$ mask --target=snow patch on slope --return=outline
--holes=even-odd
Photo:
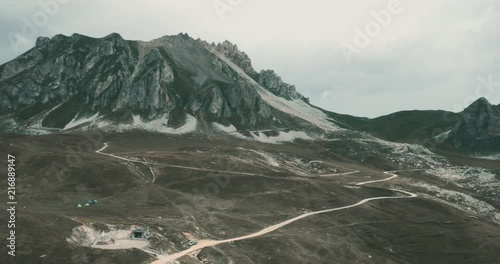
[[[237,130],[233,125],[225,126],[214,122],[213,124],[212,122],[212,126],[218,130],[228,133],[232,133],[237,132]]]
[[[443,202],[451,206],[475,215],[484,216],[490,217],[494,222],[500,223],[498,218],[499,214],[497,210],[494,207],[487,203],[479,200],[469,195],[459,192],[451,190],[441,188],[437,186],[428,184],[426,183],[420,182],[418,183],[414,183],[413,186],[423,188],[426,192],[430,192],[438,201]]]
[[[356,140],[359,142],[364,143],[372,147],[378,145],[377,149],[386,155],[387,158],[395,163],[402,168],[407,169],[433,169],[445,166],[449,166],[449,163],[445,157],[438,155],[426,148],[420,145],[390,142],[369,136],[371,137]]]
[[[94,122],[98,117],[99,115],[99,113],[97,113],[93,115],[94,116],[83,118],[79,118],[78,115],[73,118],[68,124],[67,123],[63,129],[64,130],[65,130],[81,125],[81,124]]]
[[[452,129],[449,130],[434,137],[434,139],[437,141],[435,142],[441,143],[445,141],[449,136],[450,132],[451,134]]]
[[[173,134],[185,134],[190,133],[195,131],[197,127],[197,119],[191,115],[187,115],[185,124],[177,128],[173,128],[168,126],[168,119],[166,114],[161,117],[150,121],[143,121],[140,116],[136,115],[137,116],[133,116],[133,120],[132,124],[122,124],[114,125],[111,123],[103,121],[96,123],[96,127],[103,130],[108,131],[120,131],[118,132],[133,130],[141,130],[158,133]]]
[[[280,165],[272,156],[267,153],[266,152],[249,149],[239,148],[240,149],[247,150],[257,154],[266,160],[267,163],[272,166],[276,167],[280,167]]]
[[[461,181],[473,181],[477,183],[490,183],[496,181],[497,175],[486,169],[465,166],[461,167],[439,168],[433,170],[427,171],[433,175],[446,180],[451,180],[456,182]]]
[[[500,160],[500,152],[499,154],[485,155],[479,155],[473,156],[476,158],[488,160]]]
[[[191,115],[187,115],[186,121],[184,125],[178,128],[168,127],[168,119],[165,114],[165,116],[159,118],[148,122],[144,122],[139,116],[133,116],[133,121],[132,128],[144,130],[152,132],[155,132],[171,134],[184,134],[192,132],[196,130],[197,124],[197,119]]]
[[[251,132],[251,134],[254,140],[265,143],[277,144],[285,142],[292,142],[297,139],[309,140],[313,140],[314,139],[305,133],[306,132],[300,131],[292,131],[286,132],[280,131],[278,135],[276,136],[268,136],[263,133],[255,132]]]

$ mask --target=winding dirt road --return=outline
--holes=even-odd
[[[200,240],[197,245],[195,245],[183,251],[169,255],[158,255],[158,260],[152,262],[151,264],[167,264],[189,254],[207,247],[213,247],[222,244],[254,238],[267,234],[307,217],[320,214],[343,210],[359,206],[371,201],[394,199],[405,199],[417,197],[416,194],[406,191],[394,189],[389,189],[393,191],[405,195],[403,196],[390,196],[366,198],[354,204],[345,206],[339,207],[318,211],[306,213],[282,222],[268,227],[254,233],[239,237],[222,240]],[[141,163],[147,165],[158,165],[189,169],[208,171],[213,171],[215,170],[183,166],[157,163],[145,161],[133,160],[111,154],[101,152],[108,147],[108,143],[104,143],[104,146],[100,149],[96,151],[96,153],[127,161]],[[352,183],[357,186],[387,181],[397,178],[399,176],[393,171],[388,171],[383,173],[390,175],[390,177],[380,180],[376,180],[356,183]],[[252,173],[234,172],[226,172],[229,173],[233,173],[249,175],[253,175]],[[343,175],[358,173],[360,171],[354,171],[349,173],[343,173]],[[222,173],[227,171],[218,171]]]
[[[273,225],[254,233],[247,235],[239,237],[223,240],[202,240],[198,241],[198,244],[186,250],[170,255],[162,255],[158,256],[158,260],[151,263],[153,264],[167,264],[191,253],[202,249],[208,247],[213,247],[222,244],[237,241],[249,239],[261,236],[267,234],[276,230],[299,220],[310,216],[315,215],[332,212],[351,208],[359,206],[371,201],[379,200],[392,199],[404,199],[417,197],[417,195],[413,193],[401,190],[391,189],[392,190],[406,195],[408,196],[398,196],[376,197],[364,199],[354,204],[346,206],[329,209],[307,213],[300,215],[296,217],[277,224]]]
[[[392,175],[390,177],[383,179],[379,180],[375,180],[363,182],[355,183],[350,183],[359,186],[365,185],[366,184],[382,182],[391,180],[399,176],[391,172],[384,172],[384,174]]]
[[[224,240],[200,240],[197,245],[183,251],[169,255],[159,255],[157,260],[150,264],[167,264],[189,254],[207,247],[213,247],[222,244],[258,237],[269,233],[299,220],[310,216],[353,208],[364,204],[371,201],[393,199],[405,199],[418,197],[413,193],[401,190],[391,189],[390,190],[406,195],[407,196],[397,196],[375,197],[364,199],[354,204],[346,206],[312,212],[306,213],[274,225],[268,227],[259,231],[248,235]],[[399,176],[391,172],[383,172],[392,176],[382,180],[362,182],[355,184],[358,185],[363,185],[376,182],[382,182],[391,180]]]
[[[112,154],[108,153],[102,152],[104,150],[109,146],[107,141],[102,148],[96,151],[96,153],[103,155],[130,162],[140,163],[148,166],[151,165],[156,165],[160,166],[176,168],[193,170],[200,171],[212,172],[217,173],[221,173],[236,174],[240,175],[259,176],[263,176],[262,174],[248,173],[246,172],[228,171],[219,170],[203,168],[186,166],[176,165],[165,163],[161,163],[145,161],[137,160],[130,159]]]

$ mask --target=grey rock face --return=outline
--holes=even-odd
[[[234,63],[240,67],[242,69],[249,75],[253,77],[257,75],[257,73],[254,69],[251,63],[251,61],[247,54],[239,50],[237,46],[226,40],[222,43],[220,43],[215,46],[217,51],[224,55]]]
[[[500,149],[500,109],[496,106],[491,105],[485,98],[480,98],[461,113],[461,120],[457,125],[450,133],[449,138],[455,147],[466,148],[498,149]]]
[[[104,120],[116,122],[130,122],[132,115],[139,115],[145,121],[167,116],[171,120],[181,120],[189,114],[208,122],[214,121],[227,125],[231,124],[240,129],[252,129],[279,126],[292,125],[297,121],[295,117],[281,113],[278,119],[273,113],[280,112],[268,105],[260,96],[252,84],[210,50],[214,47],[255,79],[259,75],[252,68],[250,58],[228,41],[213,47],[202,40],[194,40],[186,34],[167,36],[147,42],[124,40],[119,34],[112,34],[100,39],[75,34],[68,36],[58,35],[52,38],[38,38],[35,47],[12,61],[0,66],[0,123],[14,123],[27,126],[43,116],[42,122],[43,127],[62,128],[72,120],[97,115]],[[276,94],[284,96],[288,99],[301,98],[291,86],[285,85],[275,73],[262,75],[263,86]]]
[[[50,38],[46,37],[39,37],[38,39],[37,37],[36,43],[36,47],[42,47],[46,45],[50,42]]]
[[[259,84],[277,96],[290,100],[299,99],[307,102],[309,100],[296,91],[295,86],[286,83],[282,81],[281,77],[276,74],[273,70],[263,70],[258,73],[254,70],[250,59],[247,54],[239,50],[237,46],[226,40],[225,42],[213,46],[217,51],[225,56],[242,69],[251,77],[255,79]]]
[[[269,90],[271,92],[276,95],[284,98],[288,100],[300,99],[307,102],[309,100],[296,91],[295,86],[288,84],[283,82],[280,76],[279,76],[272,70],[262,70],[258,75],[258,83]]]

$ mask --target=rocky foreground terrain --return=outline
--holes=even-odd
[[[2,153],[16,156],[17,190],[17,255],[15,259],[0,254],[0,263],[385,263],[497,263],[500,244],[500,122],[500,108],[481,98],[460,113],[441,111],[405,111],[373,119],[363,118],[329,112],[314,106],[291,85],[286,83],[273,70],[255,71],[247,55],[229,42],[210,44],[184,34],[163,37],[147,42],[125,40],[115,33],[100,39],[75,34],[38,39],[36,47],[12,61],[0,66],[0,142]],[[138,240],[129,237],[137,229],[146,234]],[[1,214],[0,221],[7,223],[7,215]],[[1,237],[7,237],[6,229],[0,229]],[[1,168],[7,167],[6,160],[0,160]]]

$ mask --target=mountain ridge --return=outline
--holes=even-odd
[[[463,111],[460,115],[460,120],[452,130],[451,130],[447,140],[451,144],[456,148],[477,149],[486,150],[500,148],[500,107],[493,105],[485,98],[481,97],[474,102]]]
[[[107,116],[115,112],[131,112],[121,122],[130,122],[133,115],[138,115],[147,122],[160,118],[171,120],[167,124],[180,123],[190,115],[212,122],[216,121],[224,125],[233,125],[240,129],[252,129],[301,125],[310,121],[310,116],[304,116],[299,112],[291,115],[280,110],[281,105],[292,104],[288,109],[294,108],[293,104],[299,104],[310,110],[304,97],[295,91],[294,87],[283,82],[279,76],[266,72],[265,78],[259,78],[260,72],[255,75],[248,57],[228,41],[218,45],[211,45],[204,41],[193,39],[186,34],[167,36],[146,42],[140,41],[126,41],[118,34],[114,33],[99,39],[76,34],[70,36],[56,35],[52,39],[39,38],[35,47],[17,58],[1,66],[0,71],[0,87],[6,95],[0,102],[0,114],[9,114],[24,111],[16,117],[33,117],[30,113],[40,115],[40,106],[45,111],[51,110],[41,123],[43,127],[64,128],[72,121],[88,118],[98,112],[100,116]],[[271,89],[263,88],[276,96],[267,95],[260,85],[266,86],[266,82],[270,84]],[[280,93],[289,95],[287,100],[297,100],[291,103],[283,101]],[[219,54],[219,50],[233,57],[234,62]],[[232,63],[246,66],[241,72]],[[246,71],[253,75],[252,81],[246,77]],[[259,84],[254,80],[264,80]],[[25,120],[17,118],[16,122]],[[330,123],[327,127],[334,128]]]
[[[95,38],[75,33],[69,36],[59,34],[51,38],[39,37],[34,47],[17,58],[0,66],[0,90],[4,96],[0,100],[0,131],[20,132],[24,129],[40,129],[50,131],[65,131],[86,126],[94,129],[121,130],[144,128],[159,132],[192,132],[198,127],[212,127],[212,123],[224,131],[243,131],[289,129],[312,131],[318,135],[338,130],[350,130],[370,133],[377,137],[391,141],[414,143],[433,146],[443,144],[458,148],[472,148],[476,145],[498,148],[498,136],[487,134],[497,130],[500,105],[493,106],[484,98],[479,99],[461,113],[454,113],[447,111],[403,111],[371,119],[330,112],[310,104],[308,99],[299,93],[294,86],[287,83],[273,70],[255,71],[248,55],[228,40],[217,44],[193,38],[184,33],[162,37],[148,41],[126,40],[117,33],[112,33],[102,38]]]

